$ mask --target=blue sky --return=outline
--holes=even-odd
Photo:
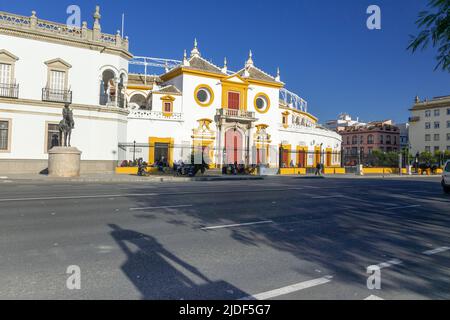
[[[66,9],[69,4],[80,5],[83,19],[92,27],[92,16],[96,4],[101,5],[102,31],[113,33],[121,27],[121,14],[126,13],[125,34],[130,37],[131,51],[136,55],[182,59],[183,49],[191,50],[194,37],[198,37],[199,47],[203,56],[221,66],[226,55],[230,69],[237,70],[242,67],[248,55],[248,50],[252,49],[256,66],[272,74],[280,67],[282,79],[288,88],[305,98],[309,103],[309,110],[323,122],[335,118],[340,112],[346,112],[365,121],[387,119],[393,119],[397,122],[406,122],[415,94],[423,98],[450,94],[450,74],[440,71],[434,71],[436,51],[432,50],[412,54],[406,51],[409,35],[417,32],[415,22],[418,12],[426,8],[427,0],[297,0],[276,0],[238,0],[218,1],[212,0],[172,1],[113,1],[93,0],[73,1],[60,0],[44,1],[40,0],[8,1],[0,0],[0,10],[27,15],[34,9],[38,17],[52,21],[65,22],[67,18]],[[366,27],[366,8],[373,3],[381,7],[382,14],[382,30],[369,31]]]

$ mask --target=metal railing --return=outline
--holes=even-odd
[[[19,88],[19,84],[12,84],[4,83],[0,83],[0,97],[12,98],[17,99],[18,97]]]
[[[280,88],[280,100],[282,100],[285,104],[291,108],[301,111],[306,112],[308,112],[308,102],[296,94],[286,89],[282,88],[281,90]]]
[[[43,88],[42,91],[42,101],[56,102],[65,103],[72,103],[72,91],[68,90],[60,90],[48,88]]]

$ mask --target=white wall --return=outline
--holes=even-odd
[[[42,94],[42,88],[46,87],[47,83],[47,66],[45,62],[53,59],[60,58],[68,63],[73,67],[69,71],[68,85],[73,93],[73,103],[78,104],[99,105],[99,93],[101,73],[101,68],[107,66],[118,72],[128,72],[128,60],[115,55],[87,49],[16,37],[0,35],[1,49],[5,49],[19,58],[15,65],[15,77],[20,86],[19,98],[41,100]]]
[[[45,149],[46,137],[46,122],[60,123],[62,117],[60,108],[39,107],[33,106],[11,104],[0,102],[0,110],[8,110],[0,112],[0,118],[12,119],[11,142],[11,152],[7,153],[0,153],[0,159],[47,159],[48,156]],[[118,143],[126,138],[127,125],[126,124],[126,116],[113,113],[83,110],[74,110],[74,114],[75,128],[72,133],[72,146],[76,147],[82,151],[82,160],[117,160],[117,151]]]

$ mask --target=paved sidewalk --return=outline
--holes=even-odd
[[[111,173],[111,174],[106,173],[104,174],[88,174],[75,178],[60,178],[37,174],[15,174],[0,176],[0,183],[27,182],[102,182],[106,183],[111,182],[139,182],[143,183],[148,182],[179,182],[202,181],[222,181],[251,180],[262,180],[264,177],[256,176],[233,176],[211,175],[199,175],[195,177],[179,177],[168,175],[154,175],[146,177],[142,177],[135,175],[119,175]]]

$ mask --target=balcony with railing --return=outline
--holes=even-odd
[[[128,116],[128,118],[133,119],[152,120],[156,120],[171,121],[180,122],[184,121],[184,118],[182,113],[164,113],[159,111],[145,110],[131,110]]]
[[[48,88],[43,88],[42,91],[42,101],[52,102],[65,103],[72,103],[72,91],[68,90],[60,90]]]
[[[10,98],[17,99],[18,97],[19,89],[19,85],[17,84],[4,83],[0,83],[0,97],[6,98]]]
[[[415,122],[419,122],[420,121],[420,117],[419,116],[415,116],[413,117],[409,117],[409,122],[411,123]]]
[[[217,109],[216,115],[219,119],[223,119],[233,121],[253,122],[259,120],[255,117],[255,113],[253,112],[238,109],[234,109],[222,108],[221,109]]]

